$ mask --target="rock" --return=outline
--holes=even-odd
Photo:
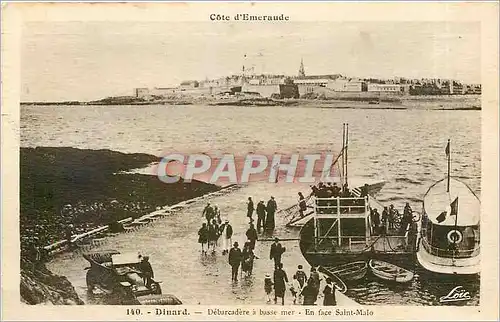
[[[84,303],[77,294],[74,288],[66,277],[56,275],[51,272],[41,263],[35,265],[31,262],[26,260],[21,260],[21,270],[20,293],[22,302],[33,305],[39,304],[52,305],[83,305]]]

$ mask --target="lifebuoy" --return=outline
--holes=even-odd
[[[457,230],[452,230],[448,232],[447,237],[447,238],[450,243],[455,243],[453,244],[459,243],[463,240],[463,236],[461,232]],[[452,236],[454,235],[458,236],[455,238]]]

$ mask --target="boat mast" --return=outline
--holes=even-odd
[[[345,148],[345,183],[347,186],[348,182],[348,123],[346,123]]]
[[[450,150],[450,139],[448,139],[448,142],[446,147],[445,152],[448,158],[447,181],[447,192],[449,192],[450,182],[450,167],[451,163]]]
[[[345,128],[346,124],[344,122],[343,124],[343,129],[342,146],[341,150],[342,160],[342,170],[340,174],[341,175],[341,179],[340,183],[341,187],[341,189],[344,183],[344,179],[345,163]]]

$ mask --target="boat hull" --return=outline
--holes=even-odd
[[[416,255],[419,264],[425,269],[431,272],[442,274],[455,275],[475,275],[480,273],[480,256],[479,254],[475,256],[466,258],[456,258],[456,259],[440,257],[428,253],[423,246],[421,240]]]
[[[406,269],[413,270],[418,266],[414,251],[388,252],[380,252],[371,250],[367,250],[363,252],[335,252],[311,253],[307,250],[311,248],[312,242],[313,219],[311,220],[302,227],[300,234],[300,249],[306,261],[312,266],[334,267],[358,261],[363,261],[368,262],[373,259],[389,262]]]
[[[397,266],[387,262],[374,260],[371,260],[369,265],[372,273],[379,278],[388,281],[396,282],[401,283],[405,283],[409,282],[413,279],[414,275],[413,273],[405,269],[403,269]],[[387,272],[378,267],[384,267],[396,270],[399,271],[395,274],[391,272]]]

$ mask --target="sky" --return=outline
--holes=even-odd
[[[480,27],[479,23],[411,22],[371,22],[367,23],[345,22],[236,23],[184,22],[30,22],[23,26],[21,42],[21,101],[36,101],[92,100],[114,95],[133,95],[135,87],[164,87],[175,86],[184,80],[211,78],[241,73],[243,64],[248,68],[253,66],[258,73],[297,75],[302,58],[307,75],[322,74],[340,74],[352,77],[392,78],[396,76],[414,78],[451,78],[470,83],[480,83]]]

